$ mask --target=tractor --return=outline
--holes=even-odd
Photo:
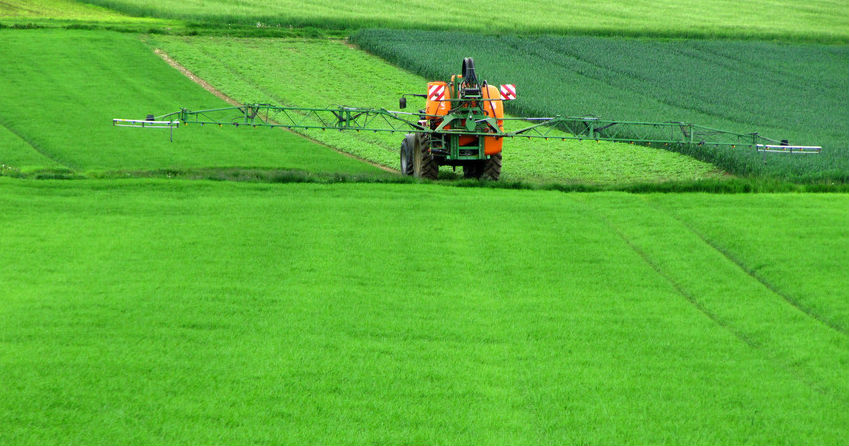
[[[503,136],[483,136],[488,133],[500,135],[504,133],[503,101],[511,97],[502,95],[501,89],[512,93],[515,99],[515,89],[510,84],[500,88],[477,79],[473,58],[464,58],[461,74],[452,76],[449,82],[439,81],[429,82],[426,95],[407,94],[402,96],[399,102],[400,108],[406,108],[406,96],[417,96],[426,98],[425,108],[419,111],[418,125],[432,131],[427,133],[419,132],[407,134],[402,141],[400,149],[400,170],[402,174],[431,179],[437,179],[439,165],[462,166],[464,178],[498,180],[501,174]],[[464,135],[457,130],[471,133]]]

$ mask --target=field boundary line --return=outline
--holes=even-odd
[[[159,48],[154,48],[153,52],[173,68],[209,92],[233,106],[239,106],[243,105],[233,98],[229,96],[192,72],[187,68],[168,55],[166,52]],[[284,130],[317,144],[328,148],[342,155],[362,162],[390,173],[399,173],[398,170],[383,165],[357,156],[334,147],[305,135],[284,128]],[[273,120],[269,120],[269,123],[276,124]]]
[[[711,240],[686,222],[682,220],[672,213],[658,207],[652,203],[648,203],[651,207],[675,220],[696,236],[704,243],[720,254],[750,277],[755,280],[771,292],[779,297],[800,312],[844,336],[849,336],[849,332],[827,318],[816,313],[798,300],[788,295],[780,290],[763,278],[758,275],[732,254]]]
[[[39,145],[9,126],[0,118],[0,125],[5,129],[25,143],[33,150],[48,159],[58,164],[63,167],[73,170],[77,170],[72,164],[60,161],[52,155],[39,147]]]

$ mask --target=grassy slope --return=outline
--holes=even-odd
[[[702,151],[705,158],[738,174],[768,174],[789,177],[816,177],[849,179],[849,107],[849,79],[846,68],[849,64],[849,46],[791,45],[760,42],[696,41],[667,41],[586,37],[489,37],[471,34],[384,30],[366,30],[355,36],[355,41],[365,48],[404,68],[428,77],[444,76],[457,71],[456,59],[473,56],[479,72],[491,79],[507,80],[518,85],[519,101],[509,104],[512,110],[523,115],[595,115],[607,118],[637,121],[684,121],[745,133],[755,131],[775,139],[788,139],[795,144],[820,144],[826,149],[822,156],[804,158],[772,155],[765,166],[758,154],[751,151]],[[438,60],[419,57],[423,50],[441,54]]]
[[[104,32],[68,31],[6,31],[0,31],[0,42],[5,50],[0,53],[0,77],[4,83],[4,94],[0,96],[0,125],[25,139],[32,148],[25,147],[18,142],[11,148],[2,149],[0,162],[28,168],[61,166],[80,171],[101,170],[239,166],[353,173],[377,172],[376,169],[284,131],[227,130],[191,128],[178,130],[175,143],[169,143],[167,130],[143,130],[114,128],[110,124],[112,118],[142,118],[151,111],[163,112],[176,110],[180,104],[207,104],[214,107],[226,104],[205,91],[160,60],[133,36]],[[33,148],[49,159],[32,158]]]
[[[367,443],[424,442],[467,443],[846,443],[849,339],[788,303],[686,227],[705,217],[720,227],[735,227],[739,216],[716,211],[744,204],[752,215],[786,227],[806,216],[832,228],[845,223],[846,195],[772,196],[573,194],[406,185],[257,185],[163,181],[23,182],[0,178],[0,235],[5,242],[0,257],[0,378],[5,385],[0,405],[0,443]],[[804,280],[791,265],[739,242],[762,236],[754,227],[709,234],[715,243],[739,254],[745,263],[773,265],[788,274],[772,287],[785,292]],[[812,236],[796,260],[806,263],[833,251],[846,264],[847,239]],[[846,288],[809,290],[827,307],[847,300]],[[422,220],[442,222],[438,236],[425,235],[418,225]]]
[[[342,3],[331,0],[314,1],[307,4],[294,0],[249,0],[234,2],[223,0],[189,1],[166,0],[153,3],[141,0],[91,0],[91,2],[134,15],[241,23],[263,22],[269,25],[305,25],[325,27],[352,28],[383,26],[450,29],[461,29],[489,33],[517,32],[573,33],[668,36],[719,36],[806,39],[824,41],[849,41],[849,6],[838,0],[798,0],[733,2],[728,0],[686,1],[675,0],[628,2],[617,0],[594,1],[592,7],[575,0],[533,3],[516,0],[498,0],[487,3],[485,7],[473,3],[452,5],[449,11],[436,9],[432,4],[415,0],[355,0]]]
[[[397,101],[401,93],[419,93],[424,91],[427,80],[399,70],[375,57],[353,49],[340,42],[309,40],[155,37],[149,39],[151,46],[160,47],[195,73],[241,102],[274,102],[293,106],[324,107],[342,104],[397,109]],[[605,183],[651,182],[669,180],[689,180],[720,176],[714,166],[661,150],[636,147],[624,144],[529,141],[516,139],[505,142],[504,178],[508,180],[565,181]],[[397,134],[360,134],[308,131],[309,136],[397,169],[398,149],[402,136]],[[424,105],[417,99],[411,99],[410,108],[414,110]],[[205,104],[196,104],[191,108],[204,108]]]

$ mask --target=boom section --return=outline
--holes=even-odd
[[[684,122],[646,122],[609,120],[592,117],[572,117],[504,118],[504,131],[494,124],[494,120],[479,113],[473,108],[462,110],[453,103],[450,121],[433,129],[427,124],[428,118],[441,119],[447,116],[369,108],[343,106],[327,108],[290,107],[271,104],[246,104],[239,106],[199,110],[184,109],[159,116],[148,115],[146,119],[113,119],[113,125],[122,127],[159,128],[175,129],[182,125],[206,125],[328,130],[458,135],[555,140],[585,140],[619,142],[646,145],[661,145],[684,144],[699,146],[715,146],[746,147],[765,152],[781,152],[799,154],[813,154],[821,152],[821,146],[793,146],[784,141],[767,138],[757,133],[737,133]],[[488,99],[475,99],[484,104]]]

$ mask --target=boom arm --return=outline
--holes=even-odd
[[[683,144],[703,146],[747,147],[766,152],[784,152],[798,154],[820,153],[820,146],[795,146],[754,133],[737,133],[681,122],[642,122],[607,120],[591,117],[566,117],[557,116],[534,118],[503,118],[506,130],[502,131],[492,124],[486,133],[459,129],[440,129],[438,133],[477,136],[540,138],[544,139],[609,141],[653,145]],[[239,106],[194,111],[186,109],[155,117],[150,114],[145,120],[113,119],[113,125],[122,127],[165,128],[172,129],[191,124],[228,126],[275,127],[294,129],[346,130],[379,132],[436,133],[422,121],[430,115],[381,109],[352,107],[318,108],[289,107],[270,104],[246,104]]]

